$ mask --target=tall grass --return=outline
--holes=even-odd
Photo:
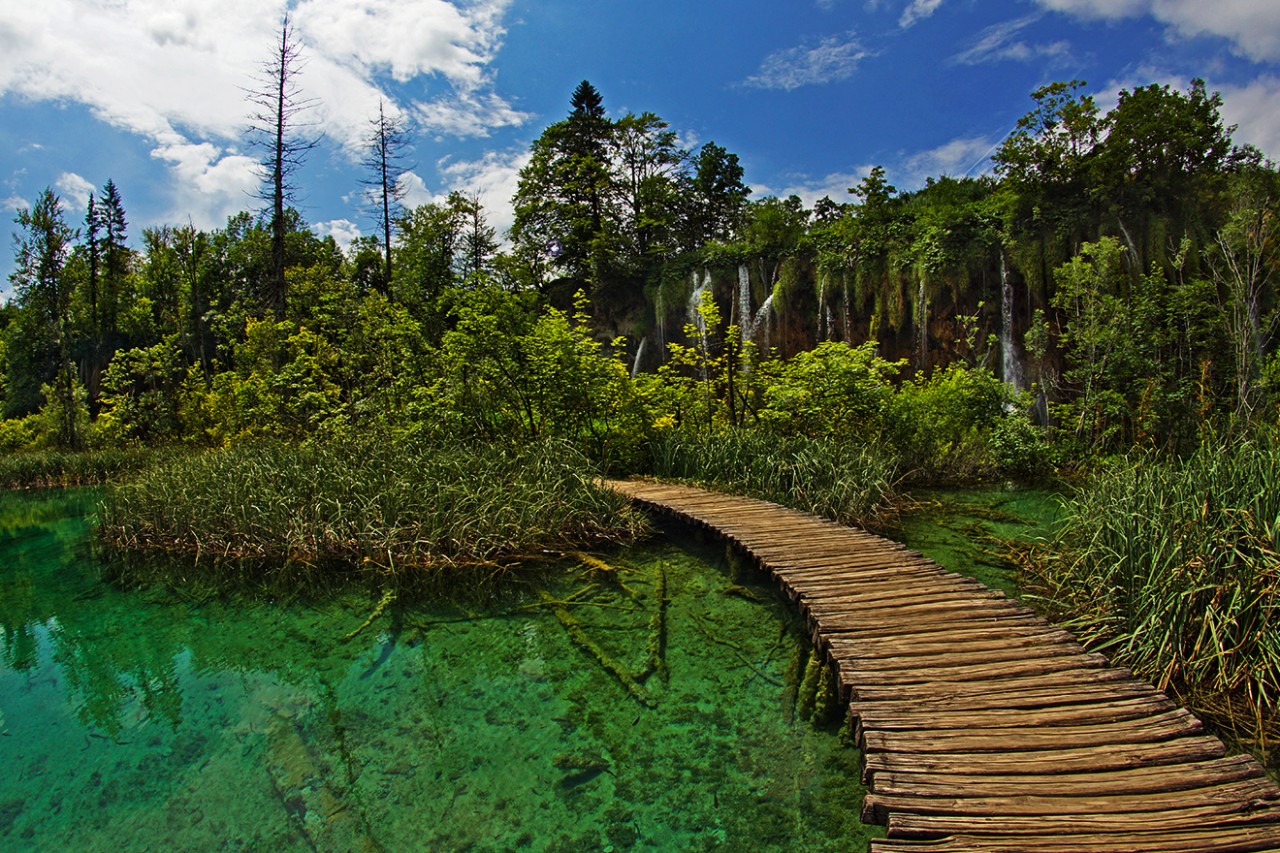
[[[135,448],[88,451],[23,451],[0,454],[0,488],[37,488],[94,485],[116,481],[138,472],[156,460],[163,451]]]
[[[1247,441],[1224,447],[1206,445],[1183,463],[1142,455],[1101,476],[1070,503],[1064,531],[1048,557],[1034,570],[1034,584],[1054,609],[1074,614],[1074,624],[1087,642],[1164,687],[1174,689],[1199,710],[1235,725],[1248,740],[1277,730],[1280,689],[1280,632],[1275,621],[1280,614],[1280,454],[1270,441]]]
[[[450,449],[390,442],[301,448],[281,445],[245,446],[172,461],[106,493],[100,514],[99,537],[109,551],[149,551],[320,564],[356,565],[392,576],[417,568],[459,565],[495,565],[500,560],[552,549],[630,540],[644,523],[622,498],[598,485],[593,467],[568,445],[554,441],[518,448],[491,445]]]
[[[772,501],[846,523],[874,525],[893,504],[897,464],[894,455],[875,445],[800,437],[779,437],[756,431],[734,430],[705,435],[670,434],[652,441],[650,473],[661,478],[687,480]]]

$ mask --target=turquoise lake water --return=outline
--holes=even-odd
[[[315,601],[216,600],[192,603],[161,587],[126,592],[105,582],[88,546],[92,492],[0,495],[0,831],[0,850],[861,850],[876,830],[859,824],[858,755],[834,724],[818,727],[794,717],[796,671],[808,649],[793,615],[768,585],[733,579],[715,547],[665,539],[602,557],[605,567],[571,560],[553,584],[494,593],[482,604],[454,605],[396,602],[353,639],[345,640],[375,609],[377,597],[357,590]]]
[[[926,491],[913,495],[915,507],[904,514],[899,527],[886,533],[952,571],[974,578],[1015,598],[1018,594],[1018,574],[1016,566],[1009,560],[1007,542],[1025,543],[1052,537],[1063,517],[1064,497],[1056,493],[1037,489],[996,487],[979,489]]]

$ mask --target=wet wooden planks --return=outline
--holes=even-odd
[[[886,824],[888,838],[872,842],[871,851],[1027,851],[1031,853],[1119,853],[1123,851],[1210,851],[1217,853],[1280,851],[1280,791],[1253,758],[1227,755],[1222,742],[1203,733],[1200,721],[1146,683],[1083,649],[1071,635],[1003,595],[951,572],[894,542],[771,503],[676,485],[614,480],[609,485],[651,510],[710,530],[735,544],[775,578],[804,614],[816,644],[834,666],[865,761],[865,818]]]

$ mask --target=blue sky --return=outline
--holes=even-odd
[[[576,82],[587,78],[601,91],[608,113],[652,111],[667,120],[689,147],[712,140],[740,156],[755,193],[838,199],[874,165],[883,165],[899,189],[915,188],[928,176],[976,174],[989,168],[988,155],[1032,104],[1028,93],[1049,81],[1081,78],[1105,108],[1120,89],[1160,82],[1184,88],[1196,76],[1224,95],[1224,114],[1244,141],[1280,160],[1280,4],[1273,0],[795,0],[648,0],[288,0],[31,0],[0,5],[0,231],[11,235],[13,213],[50,185],[64,198],[72,224],[80,224],[88,192],[113,178],[122,193],[135,246],[144,226],[187,223],[217,228],[232,211],[254,208],[255,173],[243,133],[249,108],[244,99],[288,10],[307,58],[299,83],[316,104],[308,118],[325,136],[298,177],[301,211],[312,226],[343,241],[372,228],[359,199],[361,143],[381,96],[414,122],[410,201],[438,200],[454,189],[479,195],[499,229],[510,223],[509,200],[531,140],[565,113]],[[0,274],[12,270],[12,248],[0,247]]]

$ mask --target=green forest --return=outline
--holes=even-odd
[[[1184,90],[1160,84],[1128,89],[1104,112],[1075,80],[1041,87],[982,177],[940,177],[901,191],[876,167],[841,199],[753,198],[737,155],[712,142],[686,150],[665,120],[650,112],[610,118],[600,92],[585,80],[570,96],[566,117],[543,129],[520,176],[511,233],[499,236],[474,197],[403,209],[395,175],[405,131],[381,117],[370,136],[368,193],[379,209],[377,233],[343,251],[288,206],[284,156],[264,188],[265,212],[241,212],[212,232],[181,225],[147,228],[131,240],[124,189],[109,181],[86,202],[46,191],[17,217],[12,299],[0,308],[0,442],[10,484],[91,481],[133,470],[103,508],[103,537],[123,547],[295,559],[394,569],[439,563],[493,565],[536,547],[535,530],[566,546],[631,537],[640,523],[592,485],[599,474],[683,478],[747,492],[876,529],[890,521],[899,497],[914,486],[982,482],[1058,482],[1077,488],[1061,538],[1024,555],[1024,586],[1100,648],[1258,738],[1279,727],[1280,641],[1270,626],[1280,580],[1280,357],[1276,348],[1280,173],[1259,151],[1234,143],[1217,95],[1196,79]]]

